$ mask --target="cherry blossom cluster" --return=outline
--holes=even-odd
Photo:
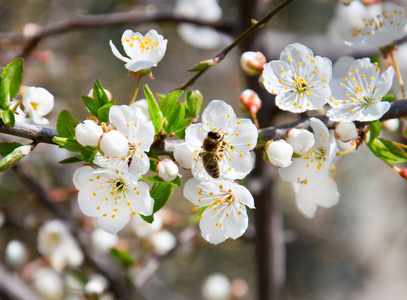
[[[248,217],[246,211],[246,206],[253,209],[254,205],[253,197],[247,189],[233,181],[237,179],[242,179],[252,170],[253,164],[251,153],[257,143],[258,130],[250,119],[238,119],[232,107],[221,100],[212,100],[202,114],[202,123],[192,124],[186,130],[185,144],[178,147],[174,152],[174,156],[181,166],[192,170],[193,178],[187,181],[184,187],[184,196],[195,205],[194,210],[204,210],[201,215],[200,226],[202,236],[208,241],[214,244],[221,243],[230,237],[234,239],[238,238],[246,231],[248,224]]]

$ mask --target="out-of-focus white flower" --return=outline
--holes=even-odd
[[[240,63],[243,70],[247,75],[252,76],[257,75],[261,75],[263,71],[266,60],[264,54],[258,51],[257,52],[253,51],[248,51],[243,53],[240,59]]]
[[[266,146],[266,150],[269,161],[274,165],[283,168],[288,167],[292,163],[291,159],[293,154],[293,147],[283,139],[278,140],[274,141],[269,141]]]
[[[106,278],[101,275],[93,275],[84,286],[84,291],[87,296],[91,296],[92,297],[101,295],[107,288],[108,286],[108,282]]]
[[[129,150],[128,142],[125,136],[119,131],[115,130],[112,130],[103,135],[102,139],[100,141],[100,147],[102,151],[103,151],[105,156],[110,157],[116,158],[119,157],[126,155]]]
[[[261,108],[262,104],[262,102],[260,98],[256,92],[250,89],[246,89],[241,93],[240,98],[240,105],[243,110],[250,112],[257,113],[260,108]]]
[[[314,135],[309,131],[305,129],[298,128],[295,128],[288,130],[286,140],[293,148],[294,153],[301,155],[303,155],[309,152],[313,146],[315,142]]]
[[[51,111],[54,105],[54,96],[49,92],[45,89],[41,87],[28,87],[24,92],[22,96],[22,104],[24,107],[24,112],[29,115],[33,122],[40,125],[48,124],[49,123],[47,119],[43,117]]]
[[[53,268],[59,271],[63,270],[68,265],[72,267],[76,267],[82,264],[83,260],[83,254],[76,242],[69,232],[65,225],[59,220],[45,222],[38,231],[37,246],[38,250],[44,257],[48,258]]]
[[[109,42],[114,55],[122,61],[126,62],[125,67],[130,71],[136,72],[145,69],[149,69],[156,66],[158,62],[162,59],[166,51],[167,44],[167,40],[155,30],[151,29],[146,35],[142,35],[141,33],[130,30],[125,31],[122,36],[122,43],[124,50],[128,57],[124,57],[116,48],[112,41]]]
[[[175,247],[177,243],[177,241],[173,234],[167,230],[162,230],[152,234],[150,241],[152,245],[153,249],[154,252],[159,255],[165,255]]]
[[[357,130],[355,124],[352,122],[340,122],[336,124],[335,129],[335,135],[340,141],[344,142],[348,142],[354,139],[358,136]]]
[[[63,299],[64,291],[63,281],[61,277],[58,273],[53,270],[49,268],[44,268],[39,270],[35,276],[33,283],[36,289],[45,299],[50,300],[58,300]]]
[[[14,268],[23,266],[28,260],[28,255],[26,247],[21,241],[17,240],[12,240],[7,244],[5,252],[5,258],[6,262],[9,266],[14,267]]]
[[[343,78],[334,78],[331,83],[332,96],[329,101],[329,105],[333,108],[327,112],[327,116],[333,121],[337,122],[348,121],[371,121],[376,120],[383,116],[390,108],[390,103],[385,101],[381,101],[382,97],[390,90],[395,72],[391,66],[380,75],[380,70],[376,63],[371,63],[369,58],[355,60],[350,64],[347,71]]]
[[[187,147],[183,146],[175,149],[175,157],[177,159],[187,151],[191,152],[193,158],[189,165],[184,161],[184,167],[191,166],[194,177],[200,180],[211,180],[215,174],[210,175],[204,165],[206,159],[218,159],[219,165],[220,177],[224,177],[230,179],[242,179],[252,170],[252,159],[249,151],[256,147],[258,132],[256,127],[250,119],[237,119],[232,107],[221,100],[212,100],[202,114],[202,123],[192,124],[186,130],[186,139]],[[218,146],[218,150],[210,152],[208,148],[215,150]],[[215,151],[216,156],[212,155]],[[179,154],[180,150],[183,154]]]
[[[314,184],[309,184],[293,183],[293,187],[296,195],[296,201],[298,209],[307,217],[310,218],[314,217],[318,206],[321,206],[327,208],[331,207],[338,203],[339,199],[339,194],[337,186],[334,180],[327,174],[322,177],[319,181]]]
[[[349,45],[355,48],[366,49],[378,48],[390,45],[397,40],[403,38],[407,33],[406,15],[404,9],[390,2],[384,2],[382,5],[382,13],[378,14],[374,17],[365,21],[365,26],[362,28],[355,31],[352,40],[345,42]]]
[[[85,120],[84,122],[77,125],[75,129],[75,135],[77,140],[81,145],[85,146],[89,145],[90,146],[95,146],[98,144],[101,137],[103,133],[103,129],[97,124],[92,120]]]
[[[115,247],[117,245],[118,239],[117,235],[108,233],[100,228],[97,228],[91,233],[90,238],[91,244],[93,248],[94,249],[99,252],[104,254],[108,253],[110,249]]]
[[[275,60],[265,64],[263,74],[265,87],[269,93],[276,94],[276,104],[280,109],[297,113],[303,112],[309,110],[315,110],[320,108],[324,105],[331,94],[329,85],[332,75],[332,64],[329,59],[314,55],[310,49],[299,43],[294,43],[286,47],[282,52],[280,56],[280,60]]]
[[[390,120],[383,121],[382,124],[384,128],[391,132],[396,132],[399,128],[400,124],[399,119],[388,119]]]
[[[136,216],[132,219],[131,224],[131,228],[133,232],[138,238],[143,239],[149,238],[152,234],[161,230],[163,223],[163,221],[160,215],[160,213],[156,213],[154,216],[154,220],[151,224],[143,220],[140,216]]]
[[[220,20],[222,16],[222,10],[217,0],[177,0],[175,7],[175,13],[182,17],[191,18],[198,21],[211,22],[216,22]],[[194,24],[182,23],[178,25],[177,30],[181,38],[188,44],[195,47],[210,50],[219,47],[222,41],[222,35],[212,28],[207,26],[199,26]]]
[[[112,234],[116,233],[124,227],[130,220],[130,215],[135,215],[136,212],[148,216],[152,214],[153,210],[154,201],[150,196],[148,187],[146,183],[137,181],[139,178],[130,173],[125,169],[105,169],[103,168],[95,169],[85,166],[78,169],[74,175],[74,181],[75,187],[79,190],[78,197],[79,207],[84,214],[90,217],[98,217],[99,224],[102,229]]]
[[[160,160],[157,164],[157,174],[161,180],[168,182],[169,182],[175,179],[178,175],[178,166],[170,159],[166,158],[162,160]]]
[[[230,299],[231,291],[231,284],[229,280],[225,275],[218,273],[214,273],[207,277],[204,282],[201,289],[203,299],[208,300],[226,300]]]
[[[148,156],[145,152],[149,151],[150,147],[154,140],[154,127],[151,121],[146,121],[145,116],[141,108],[137,107],[130,107],[126,105],[120,106],[113,106],[110,108],[109,117],[110,122],[117,128],[121,135],[120,139],[121,147],[126,150],[115,156],[110,155],[104,151],[102,145],[104,136],[100,144],[101,149],[105,152],[105,156],[99,153],[95,156],[94,163],[105,168],[119,168],[127,166],[130,159],[131,161],[129,168],[129,172],[138,177],[144,174],[149,170],[150,164]]]
[[[294,182],[301,183],[306,185],[311,182],[315,183],[325,176],[330,169],[333,161],[336,155],[337,148],[334,136],[329,133],[328,129],[323,122],[316,118],[310,118],[310,124],[314,133],[315,143],[311,150],[307,153],[299,157],[293,158],[292,164],[286,168],[280,168],[278,171],[282,179],[289,182]]]
[[[246,205],[250,208],[254,209],[254,198],[246,188],[232,181],[226,180],[215,180],[202,182],[192,178],[187,181],[184,187],[184,197],[197,206],[193,210],[208,206],[203,213],[200,222],[201,233],[204,239],[213,244],[218,244],[224,241],[228,238],[236,239],[243,235],[247,228],[248,224],[248,218],[246,210]]]

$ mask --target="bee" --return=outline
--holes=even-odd
[[[199,154],[199,156],[202,160],[203,167],[210,176],[214,178],[220,178],[220,168],[219,163],[223,155],[222,151],[224,146],[223,143],[224,135],[221,136],[220,134],[214,131],[209,131],[206,137],[203,141],[202,150]]]

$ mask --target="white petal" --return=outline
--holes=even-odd
[[[243,206],[239,209],[240,213],[239,215],[237,209],[231,209],[228,217],[225,217],[222,226],[224,229],[226,235],[234,239],[238,238],[243,235],[246,230],[248,226],[248,218],[245,205]]]
[[[209,103],[207,107],[204,111],[202,115],[202,120],[204,124],[208,126],[209,130],[211,130],[215,127],[218,132],[224,131],[228,133],[232,132],[236,126],[236,116],[234,111],[232,107],[223,101],[219,100],[214,100]]]
[[[102,216],[98,217],[98,221],[101,228],[107,232],[112,234],[116,234],[119,231],[129,222],[130,218],[130,210],[127,206],[126,202],[121,200],[118,204],[117,209],[117,213],[116,211],[113,218],[109,213],[106,217]],[[113,201],[110,201],[109,206],[109,211],[112,211],[115,205]]]
[[[147,184],[143,182],[138,182],[137,186],[137,190],[139,193],[138,195],[136,191],[132,190],[134,189],[129,189],[127,193],[128,195],[128,201],[132,204],[132,208],[138,213],[148,216],[152,214],[153,213],[154,199],[150,197],[149,188]]]
[[[204,239],[213,244],[218,244],[226,240],[227,236],[224,231],[222,227],[216,226],[216,225],[220,220],[221,214],[217,213],[217,211],[211,211],[210,209],[206,209],[201,218],[199,228],[200,226],[202,236]]]
[[[187,169],[191,169],[194,155],[194,151],[185,143],[176,148],[174,151],[174,157],[181,167]]]
[[[73,176],[73,182],[76,188],[79,190],[85,185],[87,185],[89,181],[89,175],[94,169],[88,165],[86,165],[81,167],[76,170]]]
[[[110,44],[111,49],[114,55],[119,59],[127,63],[127,62],[132,61],[128,58],[123,56],[117,49],[111,40],[110,40],[109,44]]]

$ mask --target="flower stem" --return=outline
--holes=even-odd
[[[355,149],[356,149],[357,145],[357,143],[352,143],[352,147],[349,148],[349,149],[339,152],[336,153],[336,155],[341,156],[341,155],[345,155],[351,152]]]
[[[390,163],[386,161],[384,161],[387,165],[391,167],[395,172],[400,173],[401,170],[397,167]]]
[[[22,100],[19,100],[14,106],[12,109],[13,112],[15,112],[17,108],[22,102]]]
[[[256,112],[252,111],[250,111],[251,116],[254,123],[258,130],[259,129],[260,129],[257,117]]]
[[[130,106],[135,101],[139,90],[140,82],[141,78],[138,78],[137,81],[136,88],[134,92],[133,96],[129,104]]]
[[[393,54],[393,51],[390,51],[390,56],[392,60],[394,67],[395,70],[399,81],[399,83],[401,87],[403,98],[405,101],[406,99],[406,92],[405,92],[403,80],[397,63]]]

